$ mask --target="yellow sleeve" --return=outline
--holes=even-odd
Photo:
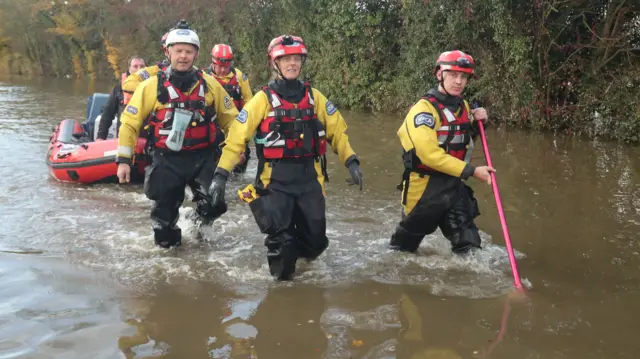
[[[233,123],[227,136],[221,157],[218,164],[218,167],[230,172],[239,161],[242,153],[244,153],[246,144],[254,135],[257,129],[268,113],[270,108],[268,98],[264,92],[260,91],[245,105],[236,119]]]
[[[142,82],[134,93],[129,103],[123,111],[120,118],[121,122],[118,135],[118,142],[117,157],[121,159],[131,159],[135,149],[139,131],[143,123],[154,110],[157,99],[157,78],[153,77]]]
[[[139,70],[133,74],[129,75],[125,80],[122,86],[123,91],[126,91],[131,93],[135,92],[138,85],[151,77],[154,77],[158,72],[160,68],[156,65],[148,67]]]
[[[435,108],[427,100],[421,100],[411,108],[397,134],[405,151],[409,151],[414,148],[419,159],[424,165],[428,166],[437,171],[456,177],[460,177],[464,168],[467,164],[463,161],[447,154],[439,145],[436,131],[441,127],[441,121]]]
[[[312,89],[314,100],[314,110],[316,113],[319,120],[325,128],[327,141],[331,144],[333,151],[338,154],[340,162],[345,164],[346,160],[355,154],[349,143],[348,135],[346,134],[347,128],[346,122],[339,111],[337,109],[325,96],[316,89]]]
[[[253,94],[249,83],[248,77],[241,71],[237,69],[236,70],[236,75],[240,86],[241,94],[243,98],[244,103],[248,102],[253,98]]]
[[[234,120],[238,114],[238,112],[231,98],[226,91],[215,78],[203,72],[203,77],[207,84],[209,90],[206,95],[206,105],[214,107],[217,115],[216,121],[224,133],[228,133],[230,127]]]

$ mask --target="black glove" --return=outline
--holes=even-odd
[[[346,161],[346,165],[352,178],[346,181],[351,185],[359,185],[361,192],[363,188],[363,175],[361,170],[359,166],[359,161],[356,156],[352,156]]]
[[[471,124],[469,131],[470,135],[474,141],[479,134],[480,136],[480,132],[478,122],[480,121],[474,120]],[[474,100],[470,103],[470,107],[472,110],[481,106],[480,102],[476,100]],[[485,130],[490,127],[488,119],[487,121],[483,121],[483,126]]]
[[[212,182],[208,190],[209,195],[212,197],[212,206],[215,207],[221,206],[226,204],[224,199],[225,193],[226,183],[229,175],[228,171],[218,168],[215,172]]]
[[[475,140],[477,136],[481,135],[480,134],[479,125],[478,126],[478,121],[473,121],[470,126],[469,129],[469,133],[472,139]],[[484,127],[485,129],[487,128],[486,123]]]

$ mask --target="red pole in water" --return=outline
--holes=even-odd
[[[521,290],[523,289],[520,277],[518,273],[517,265],[510,238],[504,213],[496,180],[495,172],[490,173],[493,191],[501,224],[504,238],[507,249],[512,272],[514,280],[514,285],[516,289]],[[483,122],[478,120],[478,125],[482,141],[484,153],[488,166],[493,167],[485,135],[484,126]]]
[[[482,358],[489,358],[493,350],[503,339],[506,333],[509,315],[511,310],[510,303],[511,298],[507,297],[507,298],[503,307],[503,311],[502,313],[500,329],[495,339],[491,340],[489,345],[485,348],[482,354]]]

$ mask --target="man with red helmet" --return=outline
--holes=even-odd
[[[169,32],[166,32],[162,37],[160,42],[161,44],[161,48],[164,55],[167,56],[167,53],[166,40],[169,34]],[[165,61],[164,59],[163,61]]]
[[[248,102],[253,96],[247,76],[233,65],[233,61],[234,57],[232,49],[228,44],[216,44],[212,49],[211,53],[212,57],[212,63],[206,71],[218,80],[223,86],[234,100],[237,109],[240,111],[246,102]]]
[[[444,235],[450,242],[454,253],[466,253],[473,248],[481,248],[481,240],[474,219],[480,213],[472,189],[462,181],[472,177],[490,184],[490,173],[495,171],[492,167],[484,166],[475,167],[469,163],[471,138],[476,121],[487,121],[487,113],[484,108],[470,109],[469,104],[461,96],[471,76],[475,76],[475,63],[471,56],[461,51],[456,50],[442,53],[437,60],[434,72],[439,86],[428,91],[410,110],[397,134],[404,150],[403,158],[404,166],[402,200],[403,210],[402,219],[391,238],[390,247],[399,251],[415,252],[425,236],[432,233],[439,227]]]
[[[283,35],[272,40],[267,51],[275,78],[246,104],[231,128],[209,192],[215,204],[224,203],[224,192],[229,173],[239,160],[246,144],[255,135],[258,169],[255,188],[251,185],[247,187],[245,201],[249,202],[256,221],[262,233],[268,234],[265,243],[268,250],[267,257],[271,274],[280,280],[288,280],[294,275],[297,258],[316,259],[327,247],[324,188],[326,176],[326,148],[328,142],[351,173],[351,184],[357,184],[362,191],[362,173],[359,166],[359,160],[348,141],[346,122],[336,107],[321,92],[297,78],[309,52],[303,40],[297,36]]]
[[[239,112],[243,108],[244,104],[252,99],[253,95],[247,76],[233,65],[233,61],[234,57],[232,49],[228,44],[216,44],[212,49],[211,53],[212,57],[212,63],[206,71],[215,78],[225,89],[233,99],[234,103]],[[250,156],[250,149],[248,143],[240,162],[233,170],[234,173],[245,173]]]

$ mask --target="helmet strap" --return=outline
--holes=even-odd
[[[439,80],[439,84],[440,86],[443,90],[446,95],[451,96],[452,96],[447,90],[444,83],[444,74],[446,71],[447,70],[442,70],[440,71],[441,79]]]
[[[273,66],[276,70],[276,72],[280,78],[284,79],[284,76],[281,70],[280,69],[278,64],[276,60],[273,60]]]

